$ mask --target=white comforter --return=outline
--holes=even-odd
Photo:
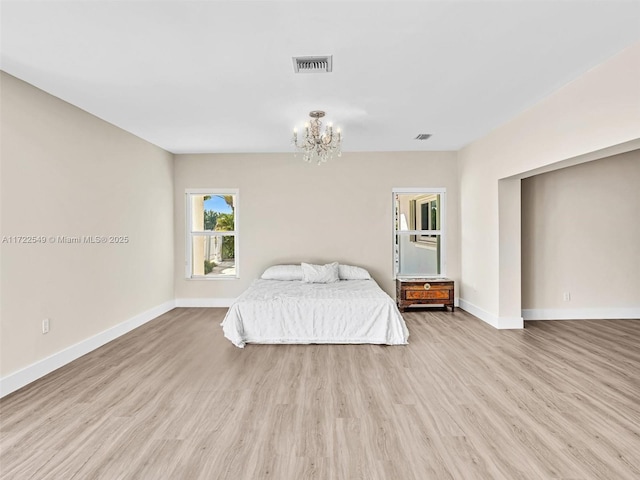
[[[311,284],[300,281],[283,281],[258,279],[232,304],[222,323],[224,335],[235,345],[241,348],[247,343],[293,343],[298,344],[321,343],[351,344],[362,343],[395,345],[406,344],[409,334],[406,325],[393,300],[372,280],[348,280],[325,284]]]

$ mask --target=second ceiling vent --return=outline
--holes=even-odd
[[[433,134],[426,134],[422,133],[424,134],[419,134],[414,138],[417,140],[425,140],[429,139],[432,135]]]
[[[332,72],[332,56],[305,56],[303,57],[293,57],[294,73],[327,73]]]

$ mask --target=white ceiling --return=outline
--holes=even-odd
[[[1,67],[5,71],[172,152],[289,152],[292,127],[301,127],[312,109],[326,110],[328,120],[344,129],[344,151],[455,150],[482,136],[633,43],[640,41],[640,1],[520,1],[324,2],[162,1],[1,1]],[[293,74],[292,55],[333,55],[333,74]],[[433,133],[433,138],[423,142],[413,139],[419,133]]]

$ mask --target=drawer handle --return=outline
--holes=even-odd
[[[429,283],[425,283],[423,287],[426,290],[430,290],[431,286]]]

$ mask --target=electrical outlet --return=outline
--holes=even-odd
[[[565,301],[569,301],[571,300],[571,296],[570,292],[564,292],[563,295],[563,300]]]
[[[48,333],[50,328],[50,324],[49,319],[44,319],[42,322],[42,333],[44,334]]]

